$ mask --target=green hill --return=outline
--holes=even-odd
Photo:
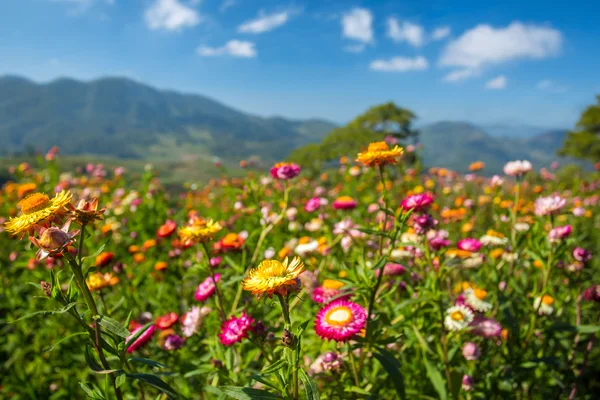
[[[319,140],[335,126],[331,122],[319,120],[292,120],[281,118],[263,118],[243,113],[206,97],[156,89],[124,78],[106,78],[85,82],[69,79],[59,79],[46,84],[38,84],[22,78],[9,76],[0,78],[0,137],[4,154],[18,152],[28,147],[44,152],[54,145],[59,145],[63,154],[92,154],[125,158],[147,158],[180,160],[219,157],[229,160],[258,157],[268,162],[284,158],[291,149]]]

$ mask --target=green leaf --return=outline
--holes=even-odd
[[[252,379],[256,380],[256,381],[261,383],[274,389],[279,391],[281,389],[275,384],[268,380],[264,377],[260,375],[256,374],[253,374],[249,377]]]
[[[306,372],[304,369],[300,368],[298,371],[300,380],[302,381],[305,390],[306,400],[320,400],[320,397],[316,383]]]
[[[432,350],[430,348],[427,342],[420,333],[418,329],[414,324],[412,327],[416,337],[424,351],[430,354],[434,354]]]
[[[354,386],[352,386],[347,388],[346,387],[345,391],[348,392],[356,393],[368,396],[372,395],[371,394],[370,392],[361,388]]]
[[[127,340],[127,349],[132,344],[147,330],[153,325],[153,322],[148,322],[148,323],[138,330],[136,332],[131,338],[132,339]]]
[[[102,327],[108,331],[117,335],[123,338],[127,338],[131,334],[128,329],[127,329],[117,321],[113,319],[106,316],[100,316],[95,318],[97,322]]]
[[[270,374],[275,372],[283,368],[287,365],[287,363],[286,359],[281,359],[273,363],[268,367],[262,371],[260,372],[263,374]]]
[[[159,362],[152,360],[144,358],[138,357],[133,357],[128,359],[128,361],[140,363],[147,365],[151,367],[160,368],[167,368],[167,366]]]
[[[92,353],[92,349],[90,345],[88,345],[90,344],[86,345],[85,356],[86,361],[88,365],[95,373],[100,374],[110,374],[115,372],[119,372],[122,371],[117,369],[109,370],[105,370],[98,362],[95,357]]]
[[[43,352],[51,352],[61,343],[73,337],[82,335],[86,335],[89,333],[87,332],[78,332],[73,334],[72,334],[65,337],[61,339],[55,343],[51,346],[43,350]]]
[[[118,388],[122,386],[126,381],[126,377],[127,378],[126,374],[122,374],[118,376],[117,375],[116,382],[116,387]]]
[[[132,373],[130,374],[126,374],[127,378],[134,379],[141,381],[153,386],[161,391],[166,394],[169,398],[173,399],[177,399],[179,397],[177,393],[165,382],[156,376],[155,375],[140,373]]]
[[[592,334],[596,333],[600,331],[600,326],[596,325],[580,325],[576,327],[576,329],[579,333],[588,334]]]
[[[390,379],[394,385],[398,396],[402,399],[406,399],[404,383],[404,378],[400,370],[401,365],[399,361],[388,351],[384,349],[377,349],[379,350],[372,355],[377,359],[388,374]]]
[[[427,372],[429,378],[435,389],[440,397],[441,400],[446,400],[447,396],[446,385],[440,373],[430,362],[424,354],[423,358]]]
[[[98,248],[93,254],[85,257],[82,257],[82,260],[93,258],[94,258],[100,254],[104,249],[106,245],[107,244],[104,244]]]
[[[188,372],[184,374],[184,378],[188,378],[193,376],[205,374],[210,373],[215,371],[215,367],[209,364],[210,365],[204,365],[200,367],[199,368]]]
[[[262,400],[283,399],[279,396],[264,390],[256,389],[247,387],[229,386],[220,386],[219,389],[226,395],[232,398],[239,400]]]
[[[105,400],[105,398],[101,391],[97,388],[93,386],[93,389],[92,389],[82,382],[79,382],[80,386],[89,398],[96,400]]]
[[[387,263],[388,259],[387,260],[387,256],[383,256],[376,264],[372,269],[373,270],[377,270],[384,267]]]
[[[52,310],[46,310],[38,311],[31,313],[28,314],[14,321],[12,323],[27,319],[37,315],[42,315],[61,314],[67,312],[77,304],[75,301],[74,303],[70,303],[63,307],[58,309]]]
[[[311,319],[307,320],[302,323],[297,327],[296,334],[297,337],[301,337],[304,332],[311,321]]]

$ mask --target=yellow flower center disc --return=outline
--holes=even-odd
[[[550,296],[548,295],[544,295],[542,299],[542,303],[546,305],[552,305],[554,303],[554,299]]]
[[[330,325],[339,326],[343,326],[349,323],[352,319],[352,314],[351,310],[347,307],[338,307],[329,311],[326,316],[326,320]]]
[[[487,291],[480,289],[475,289],[474,291],[474,295],[480,300],[486,299],[485,298],[487,294]]]
[[[49,197],[43,194],[39,193],[35,193],[18,202],[18,204],[23,214],[29,214],[38,211],[42,209],[48,205],[50,201]]]
[[[451,318],[456,321],[462,321],[464,318],[464,316],[462,312],[458,311],[455,311],[450,314],[450,316]]]

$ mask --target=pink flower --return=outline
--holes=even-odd
[[[522,176],[531,171],[532,167],[531,163],[526,160],[521,161],[512,161],[505,164],[504,169],[504,174],[511,176]]]
[[[467,342],[463,345],[462,349],[462,353],[465,359],[469,361],[477,360],[480,356],[480,350],[477,344],[472,342]]]
[[[466,238],[461,240],[457,243],[457,247],[458,249],[472,252],[476,252],[479,251],[482,246],[481,242],[477,239],[473,238]]]
[[[578,261],[585,263],[591,260],[592,256],[591,252],[583,248],[579,247],[578,247],[573,250],[573,257]]]
[[[313,212],[317,210],[321,205],[321,201],[319,197],[314,197],[307,201],[304,208],[306,212]]]
[[[434,218],[427,214],[422,214],[415,217],[413,221],[414,221],[413,226],[416,234],[421,235],[426,234],[430,230],[435,227],[438,223]]]
[[[215,283],[220,281],[220,274],[215,274],[214,281],[211,276],[207,277],[202,283],[198,285],[195,295],[196,300],[200,301],[204,301],[210,297],[215,291]]]
[[[600,303],[600,285],[594,285],[584,291],[583,296],[583,298],[588,301],[593,301],[599,303]]]
[[[471,332],[479,336],[486,337],[484,338],[499,337],[502,331],[502,326],[498,321],[481,316],[477,315],[471,323],[470,325],[472,328]]]
[[[313,292],[312,298],[315,302],[323,304],[327,304],[335,297],[343,293],[341,290],[324,286],[318,286]],[[340,299],[348,299],[352,296],[349,294],[337,298]]]
[[[240,341],[244,338],[248,338],[248,332],[255,320],[248,315],[243,311],[240,319],[233,316],[228,320],[224,322],[221,328],[221,333],[218,335],[220,340],[223,345],[229,346]]]
[[[331,340],[340,341],[345,342],[362,330],[366,324],[367,314],[365,309],[356,303],[344,300],[335,300],[324,307],[318,312],[315,322],[315,331],[321,338]]]
[[[555,213],[561,209],[566,204],[566,200],[558,195],[543,197],[538,198],[535,202],[535,214],[539,216],[543,216],[548,215]]]
[[[566,225],[564,226],[556,227],[551,230],[548,235],[548,239],[551,243],[555,243],[560,241],[564,239],[570,235],[572,230],[571,226],[570,225]]]
[[[384,276],[397,276],[402,275],[407,271],[405,267],[403,265],[396,263],[388,263],[383,267],[383,272]],[[378,275],[379,269],[376,273],[377,277]]]
[[[356,200],[355,200],[348,196],[342,196],[335,200],[333,204],[334,209],[339,210],[350,210],[356,208],[357,204]]]
[[[433,203],[434,199],[433,195],[427,192],[426,193],[416,194],[409,196],[402,200],[401,207],[406,211],[411,210],[417,211],[421,211],[429,207]]]
[[[143,328],[143,326],[139,326],[132,331],[130,336],[126,340],[126,344],[128,345],[127,349],[127,353],[132,353],[145,344],[151,339],[154,334],[156,329],[153,323],[149,328],[140,335],[133,343],[129,344],[129,342],[137,332]]]
[[[463,375],[462,382],[461,386],[463,390],[468,391],[469,391],[473,388],[474,384],[474,380],[471,376],[467,375]]]
[[[300,172],[300,168],[297,164],[293,163],[285,163],[283,162],[275,164],[271,169],[270,172],[273,178],[281,180],[288,180],[293,178],[297,176]]]

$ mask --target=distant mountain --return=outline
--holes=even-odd
[[[442,166],[466,173],[469,163],[479,160],[486,162],[486,173],[499,173],[506,162],[513,160],[530,160],[536,168],[547,167],[554,161],[560,158],[556,156],[556,152],[561,146],[566,134],[566,130],[556,130],[541,132],[532,137],[521,139],[504,137],[500,138],[491,136],[483,129],[470,123],[445,121],[427,125],[420,127],[420,141],[423,145],[423,156],[425,164],[429,166]]]
[[[532,138],[546,131],[551,130],[551,128],[532,125],[525,124],[517,122],[504,122],[506,123],[483,124],[479,126],[489,135],[495,137],[506,137],[518,139],[527,139]]]
[[[191,159],[217,156],[225,159],[236,160],[256,156],[268,162],[282,159],[295,147],[318,141],[336,125],[325,120],[291,120],[283,118],[264,118],[243,113],[206,97],[161,90],[123,78],[106,78],[85,82],[69,79],[59,79],[46,84],[38,84],[17,76],[0,77],[0,137],[4,153],[18,152],[29,146],[44,152],[54,145],[59,145],[63,153],[107,155],[125,158]]]
[[[85,82],[69,79],[59,79],[46,84],[39,84],[20,77],[0,77],[0,137],[3,154],[16,153],[31,148],[44,152],[54,145],[59,145],[63,154],[105,156],[176,164],[186,171],[192,168],[207,168],[215,155],[230,163],[256,156],[267,163],[286,158],[292,149],[311,143],[318,143],[336,125],[320,119],[294,120],[279,117],[265,118],[244,113],[206,97],[156,89],[125,78],[106,78]],[[444,121],[420,126],[425,165],[446,167],[459,171],[466,171],[469,163],[478,160],[486,162],[486,173],[500,172],[507,161],[518,159],[530,159],[537,168],[551,164],[565,136],[565,130],[547,130],[524,125],[518,130],[499,124],[481,127],[467,122]],[[356,143],[357,150],[364,143]]]

